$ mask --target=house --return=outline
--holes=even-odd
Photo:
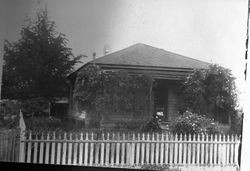
[[[104,70],[121,70],[126,71],[130,74],[147,74],[152,76],[157,83],[157,87],[153,89],[152,94],[154,100],[153,105],[154,110],[152,110],[162,117],[162,122],[168,122],[172,120],[177,117],[179,112],[179,108],[182,103],[182,95],[179,88],[181,84],[181,80],[183,80],[186,76],[194,71],[194,69],[198,69],[202,68],[205,69],[209,67],[209,63],[198,60],[181,55],[170,52],[144,44],[139,43],[116,52],[108,54],[102,57],[93,60],[84,65],[76,71],[67,77],[70,81],[71,89],[69,110],[70,114],[80,112],[76,111],[77,107],[77,102],[72,98],[74,85],[77,74],[82,69],[88,65],[94,63],[100,67]],[[151,114],[147,116],[143,116],[143,118],[127,118],[127,120],[131,120],[140,119],[146,122],[150,120]],[[118,116],[112,116],[113,120],[109,121],[114,123],[118,120],[122,119],[122,116],[116,115]],[[89,117],[87,113],[83,112],[83,116],[87,123]]]

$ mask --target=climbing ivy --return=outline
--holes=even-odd
[[[98,66],[94,64],[90,64],[81,70],[78,74],[76,79],[75,86],[73,94],[74,99],[78,101],[79,106],[80,110],[85,110],[90,113],[93,113],[93,115],[98,115],[94,117],[101,119],[101,115],[111,116],[113,114],[126,115],[133,116],[145,114],[149,114],[150,110],[150,90],[153,84],[153,80],[151,76],[142,74],[132,75],[125,71],[111,71],[103,70]]]

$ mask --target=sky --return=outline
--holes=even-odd
[[[244,82],[244,60],[245,50],[247,11],[247,0],[162,0],[10,0],[6,2],[5,40],[14,41],[19,38],[20,29],[23,24],[26,17],[35,17],[36,11],[45,7],[48,9],[49,15],[51,20],[55,21],[58,31],[65,34],[67,39],[69,40],[68,45],[72,50],[75,55],[83,54],[89,56],[83,59],[84,63],[92,59],[92,53],[96,51],[97,57],[103,56],[103,50],[105,46],[112,52],[125,48],[136,43],[142,43],[186,56],[205,61],[219,64],[232,70],[233,75],[236,77],[236,85],[241,93]]]

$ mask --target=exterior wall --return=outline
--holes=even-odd
[[[168,121],[172,121],[174,119],[179,115],[179,110],[178,112],[180,105],[181,107],[182,101],[182,99],[178,85],[178,84],[174,85],[171,85],[168,89],[168,103],[167,107],[168,113]]]

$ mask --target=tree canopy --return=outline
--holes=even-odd
[[[228,122],[228,116],[231,116],[236,113],[237,101],[237,92],[235,84],[235,79],[232,74],[230,70],[215,64],[211,64],[209,69],[198,69],[192,74],[187,77],[183,83],[183,88],[182,90],[184,94],[184,102],[185,100],[184,110],[188,109],[196,113],[206,115],[216,119],[217,121],[224,122]]]
[[[67,96],[68,89],[65,81],[65,77],[72,72],[74,65],[79,62],[81,56],[74,56],[71,49],[67,47],[68,40],[66,38],[64,34],[57,32],[55,22],[49,19],[47,10],[37,12],[37,16],[35,21],[29,20],[27,25],[23,26],[20,33],[21,37],[19,40],[13,43],[6,41],[4,45],[4,59],[2,97],[10,99],[26,99],[39,97],[50,98]]]

